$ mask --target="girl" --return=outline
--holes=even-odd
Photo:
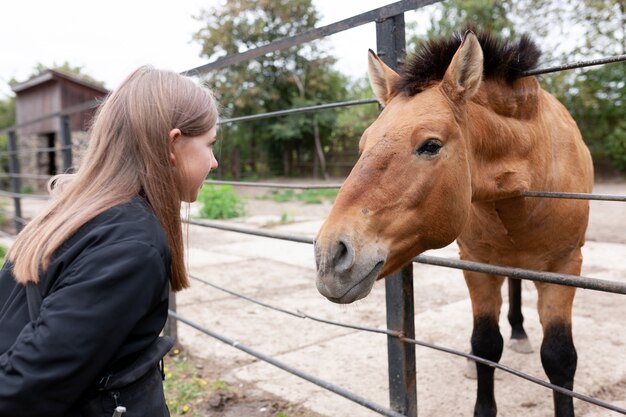
[[[53,199],[49,207],[30,222],[18,236],[7,257],[8,261],[0,273],[0,417],[51,416],[112,415],[116,406],[125,405],[124,390],[111,389],[110,377],[136,372],[146,355],[160,355],[149,369],[156,370],[156,362],[167,352],[156,341],[167,317],[169,289],[178,291],[189,286],[185,269],[180,214],[181,202],[193,202],[207,174],[218,166],[211,147],[215,141],[218,110],[210,91],[175,73],[143,66],[131,74],[107,99],[99,109],[90,132],[89,148],[77,174],[59,176],[51,180]],[[128,409],[125,417],[167,415],[161,380],[154,371],[142,376],[135,391],[159,404],[149,410]],[[39,309],[29,315],[29,304],[33,305],[28,288],[36,290],[43,300]]]

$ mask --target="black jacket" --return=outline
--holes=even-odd
[[[56,252],[47,271],[41,276],[39,287],[43,297],[39,319],[34,323],[30,323],[24,286],[16,284],[8,264],[0,272],[0,417],[55,416],[79,416],[78,400],[106,372],[118,370],[131,362],[159,335],[167,317],[171,257],[164,232],[157,218],[141,198],[136,199],[108,210],[87,223]]]

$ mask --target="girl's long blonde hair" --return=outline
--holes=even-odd
[[[47,270],[54,252],[84,224],[109,208],[130,200],[140,194],[145,197],[165,231],[172,257],[170,282],[172,291],[178,291],[189,286],[184,260],[182,230],[180,218],[181,198],[181,173],[184,169],[184,161],[176,154],[176,160],[183,162],[174,169],[169,155],[176,152],[169,139],[169,132],[176,127],[186,136],[196,136],[206,133],[216,124],[218,117],[217,105],[210,91],[197,85],[190,79],[175,73],[144,66],[133,72],[106,100],[96,114],[89,136],[89,147],[76,174],[54,177],[49,184],[56,183],[51,204],[24,228],[9,251],[8,258],[12,263],[14,277],[19,283],[39,282],[39,269]]]

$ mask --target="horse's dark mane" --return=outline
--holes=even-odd
[[[522,72],[536,68],[541,52],[537,46],[528,36],[524,35],[516,43],[495,38],[489,31],[478,31],[473,28],[467,28],[475,33],[482,47],[484,58],[483,79],[502,79],[510,82],[521,77]],[[442,79],[452,59],[462,42],[465,31],[454,33],[450,39],[427,40],[417,46],[415,54],[407,61],[401,74],[401,78],[395,88],[410,96],[414,95],[422,91],[434,82]]]

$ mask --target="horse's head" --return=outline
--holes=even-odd
[[[362,135],[359,145],[361,155],[339,192],[333,208],[318,234],[315,245],[317,269],[317,287],[320,293],[333,302],[348,303],[364,297],[370,292],[375,280],[393,273],[423,251],[448,245],[459,235],[467,219],[471,201],[471,183],[466,140],[465,103],[479,89],[483,68],[483,54],[477,38],[468,32],[441,79],[415,95],[406,94],[398,89],[402,78],[370,51],[368,73],[375,95],[384,108],[377,119]]]

